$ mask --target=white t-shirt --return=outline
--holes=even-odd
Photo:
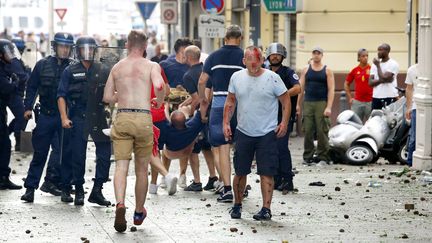
[[[396,97],[398,96],[398,92],[396,88],[397,86],[397,75],[399,71],[399,67],[398,63],[394,60],[390,59],[386,62],[384,62],[380,63],[381,69],[383,73],[390,72],[394,74],[392,83],[382,83],[378,85],[373,88],[373,98],[391,98]],[[370,71],[370,75],[375,79],[373,80],[377,80],[379,79],[376,65],[373,64]]]
[[[408,84],[413,85],[413,92],[414,94],[415,85],[416,79],[417,81],[418,71],[418,67],[417,69],[418,64],[415,64],[408,68],[405,83]],[[412,110],[415,110],[416,108],[416,104],[413,98],[412,103]]]
[[[286,87],[279,75],[269,70],[265,70],[264,73],[257,77],[250,76],[247,69],[243,69],[243,70],[235,72],[231,77],[228,89],[229,92],[235,94],[237,102],[237,129],[248,136],[255,137],[263,136],[274,130],[277,126],[278,119],[278,97],[288,91]]]

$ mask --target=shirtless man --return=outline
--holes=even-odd
[[[147,38],[145,34],[140,31],[133,30],[129,33],[126,45],[128,52],[128,56],[113,67],[105,87],[103,101],[109,103],[118,103],[118,112],[112,128],[111,135],[113,142],[116,165],[114,180],[114,186],[116,201],[117,201],[114,228],[119,232],[124,232],[127,228],[125,216],[126,211],[125,202],[126,181],[132,152],[133,151],[135,155],[135,171],[136,177],[135,192],[136,204],[134,216],[134,225],[141,225],[146,215],[146,211],[144,206],[148,185],[148,164],[152,151],[153,141],[152,118],[150,113],[151,103],[157,107],[162,105],[164,94],[164,83],[159,65],[143,58],[143,54],[147,46]],[[156,99],[150,101],[150,90],[153,83]]]

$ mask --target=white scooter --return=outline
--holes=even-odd
[[[406,100],[404,96],[381,110],[373,110],[369,118],[363,126],[359,117],[353,112],[348,110],[343,112],[338,116],[337,120],[339,124],[332,128],[329,132],[330,155],[335,162],[344,162],[355,165],[362,165],[376,161],[380,157],[384,157],[392,163],[398,162],[406,163],[407,153],[406,147],[409,128],[404,119],[404,108]]]

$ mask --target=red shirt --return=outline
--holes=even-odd
[[[346,80],[350,85],[355,79],[355,92],[354,99],[359,101],[362,102],[371,102],[372,100],[373,88],[369,86],[368,81],[369,83],[370,72],[371,66],[368,64],[367,66],[363,68],[359,66],[358,66],[351,70],[346,79]]]
[[[158,109],[151,108],[151,111],[153,123],[163,121],[166,119],[165,114],[165,108],[163,103],[162,106]],[[168,81],[164,72],[162,68],[161,69],[161,73],[165,83],[166,85],[168,82]],[[151,87],[151,99],[156,98],[153,85]]]

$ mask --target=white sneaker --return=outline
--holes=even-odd
[[[164,175],[160,181],[159,187],[164,188],[164,189],[168,186],[165,184],[165,180],[166,182]]]
[[[148,190],[149,194],[157,194],[158,186],[155,184],[150,184],[149,187],[149,192]]]
[[[108,129],[102,129],[103,134],[109,137],[111,136],[111,128],[106,128]]]
[[[182,175],[180,175],[179,180],[179,187],[184,188],[188,187],[187,186],[186,181],[186,175],[184,174]]]
[[[174,195],[177,191],[177,184],[178,178],[173,176],[170,174],[168,174],[165,178],[166,189],[168,193],[168,195]]]

